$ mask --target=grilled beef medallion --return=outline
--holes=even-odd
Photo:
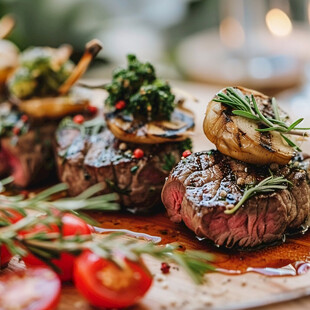
[[[14,184],[21,187],[26,187],[32,185],[37,184],[43,180],[46,180],[53,175],[54,165],[52,144],[54,137],[54,133],[57,127],[57,123],[52,121],[36,122],[30,122],[28,116],[22,114],[9,103],[2,103],[0,106],[0,120],[1,126],[0,137],[0,178],[10,174],[14,179]]]
[[[74,196],[80,193],[93,184],[101,182],[105,185],[104,193],[115,192],[119,194],[122,205],[131,210],[143,212],[148,210],[157,205],[160,201],[160,193],[165,180],[173,166],[180,160],[184,145],[184,142],[148,145],[146,144],[140,144],[126,143],[119,140],[106,128],[101,129],[99,133],[86,130],[86,133],[77,128],[61,125],[57,132],[56,137],[57,142],[56,151],[56,155],[59,177],[61,181],[69,184],[69,194]],[[140,149],[139,153],[134,151]]]
[[[307,225],[310,205],[310,187],[309,183],[310,171],[310,159],[296,159],[290,165],[280,166],[273,164],[269,166],[258,166],[245,163],[222,154],[218,151],[208,151],[195,153],[179,162],[170,174],[162,191],[162,200],[172,221],[177,223],[182,221],[199,236],[208,238],[217,245],[230,248],[234,247],[247,248],[280,241],[286,233]],[[224,213],[227,205],[235,205],[241,198],[247,186],[258,183],[270,175],[270,168],[275,176],[283,176],[292,183],[287,189],[275,191],[271,193],[257,194],[249,199],[233,214]]]

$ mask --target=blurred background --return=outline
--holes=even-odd
[[[188,81],[211,85],[242,85],[265,91],[268,94],[274,94],[287,89],[299,87],[298,93],[306,97],[309,72],[308,65],[310,61],[310,0],[206,0],[202,1],[178,0],[158,0],[154,1],[136,0],[0,0],[0,16],[11,13],[15,18],[17,23],[15,28],[8,38],[22,50],[30,46],[40,46],[45,45],[56,47],[63,43],[70,43],[74,48],[73,60],[77,61],[82,54],[85,43],[96,36],[103,42],[104,48],[88,72],[86,77],[97,78],[108,78],[114,67],[125,63],[126,53],[136,53],[139,58],[154,63],[160,76],[167,79]]]

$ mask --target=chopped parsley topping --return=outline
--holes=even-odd
[[[170,172],[174,167],[176,163],[176,160],[174,156],[170,153],[164,155],[164,165],[162,167],[163,170]]]
[[[173,111],[175,107],[174,101],[175,97],[172,93],[168,83],[157,78],[156,76],[154,67],[149,62],[143,63],[138,60],[135,55],[127,55],[128,67],[125,69],[118,69],[114,71],[112,81],[104,87],[108,91],[109,95],[106,100],[106,104],[119,110],[120,102],[122,102],[121,109],[125,114],[131,114],[135,117],[147,119],[147,121],[156,120],[170,120]]]
[[[192,151],[193,147],[192,140],[189,138],[187,138],[187,139],[178,143],[178,147],[181,152],[186,151],[184,150],[188,150]]]

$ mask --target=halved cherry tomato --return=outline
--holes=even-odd
[[[8,273],[0,277],[0,309],[12,309],[35,310],[51,310],[56,308],[59,301],[61,288],[61,282],[55,273],[48,268],[38,267],[12,273]]]
[[[13,209],[7,209],[4,213],[4,210],[0,210],[0,216],[1,218],[6,220],[13,224],[14,223],[18,222],[19,220],[23,218],[22,214]],[[11,254],[5,245],[1,245],[0,248],[0,267],[4,266],[11,260],[12,256]]]
[[[150,273],[144,265],[142,261],[134,262],[124,259],[124,268],[122,269],[112,262],[97,255],[88,250],[83,252],[80,256],[76,258],[74,266],[74,279],[75,285],[82,295],[94,306],[102,308],[123,308],[134,304],[145,295],[152,283],[152,277]]]
[[[62,224],[63,222],[62,230],[63,236],[84,235],[90,235],[92,232],[88,224],[84,221],[76,216],[72,214],[64,214],[62,218]],[[53,259],[52,262],[55,265],[62,271],[59,276],[62,281],[71,281],[73,276],[73,266],[75,258],[72,254],[66,253],[62,253],[59,259]],[[31,229],[31,231],[22,232],[22,236],[23,235],[31,234],[39,232],[59,232],[58,225],[50,225],[48,228],[46,225],[40,224]],[[45,266],[46,264],[31,254],[30,254],[23,258],[24,261],[27,266]]]

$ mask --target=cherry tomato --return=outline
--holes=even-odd
[[[191,155],[193,153],[189,150],[185,150],[182,154],[183,157],[185,158]]]
[[[133,153],[133,157],[139,159],[143,157],[144,155],[144,151],[142,149],[138,148],[134,150]]]
[[[89,113],[93,115],[97,113],[98,109],[96,106],[88,106],[87,109],[89,112]]]
[[[13,273],[8,273],[0,277],[0,309],[12,309],[35,310],[51,310],[56,308],[59,301],[61,288],[61,282],[55,273],[50,269],[41,267],[37,267]]]
[[[21,119],[24,123],[28,121],[29,118],[28,117],[26,114],[23,114],[21,117]]]
[[[83,124],[85,120],[83,115],[77,114],[79,115],[75,115],[73,118],[73,122],[77,123],[78,124]]]
[[[125,265],[124,269],[122,269],[109,260],[100,257],[89,251],[84,251],[80,256],[76,258],[74,266],[74,279],[75,285],[82,295],[94,306],[102,308],[123,308],[134,304],[145,295],[152,283],[152,276],[141,261],[139,262],[133,262],[128,260],[124,260]]]
[[[62,228],[62,232],[64,236],[83,235],[91,235],[92,231],[89,225],[84,221],[76,216],[72,214],[65,214],[62,218],[63,225]],[[71,281],[73,276],[73,266],[75,258],[72,254],[68,253],[62,253],[59,259],[53,259],[52,262],[54,264],[62,271],[59,276],[62,281]],[[30,231],[26,232],[22,232],[22,236],[23,235],[31,234],[41,232],[59,232],[58,225],[51,225],[48,227],[42,224],[38,224]],[[23,258],[24,261],[27,266],[45,266],[45,263],[33,255],[29,254]]]
[[[25,190],[23,190],[19,193],[24,196],[24,197],[26,200],[29,196],[29,191]]]
[[[13,209],[7,209],[4,213],[4,210],[0,210],[0,218],[8,221],[13,224],[14,223],[18,222],[19,220],[23,218],[22,214]],[[0,248],[0,267],[2,267],[8,263],[11,260],[12,256],[10,252],[7,248],[6,245],[1,245]]]
[[[21,130],[20,129],[19,127],[13,127],[12,131],[14,135],[19,135]]]
[[[126,106],[126,102],[123,100],[118,101],[115,105],[115,108],[118,110],[123,110]]]

